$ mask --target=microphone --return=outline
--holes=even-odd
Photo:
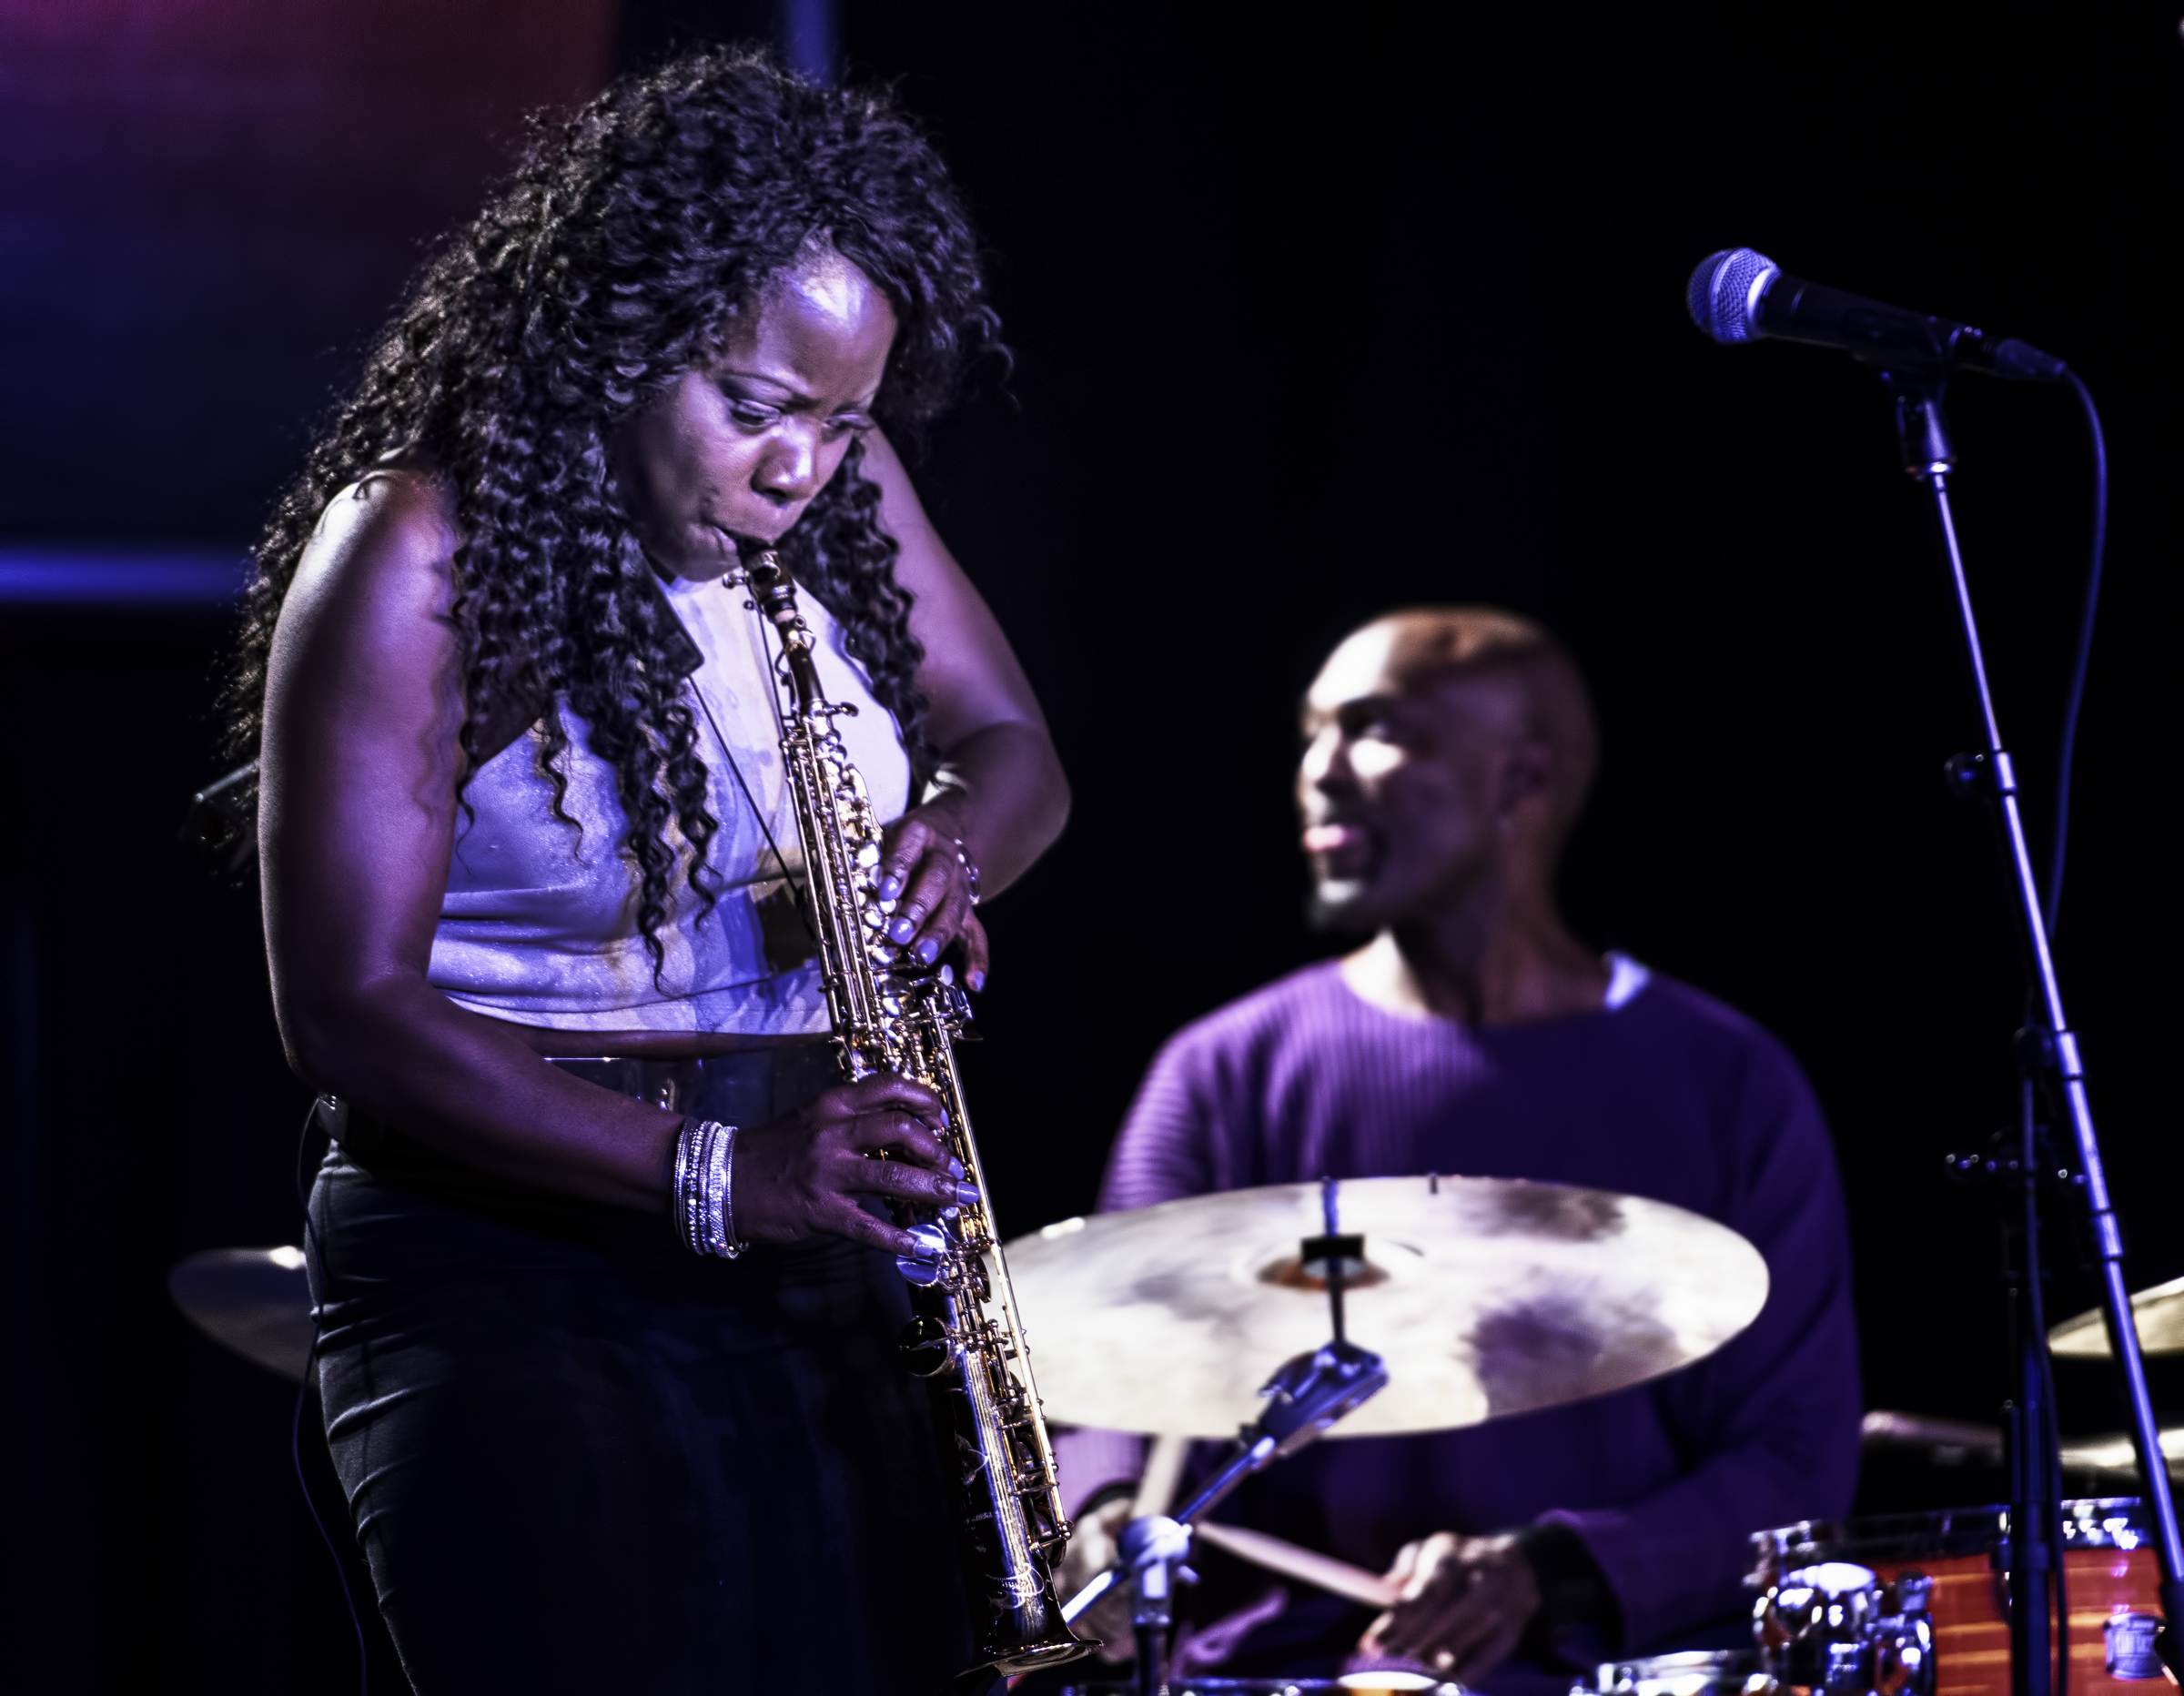
[[[1869,365],[1908,374],[1970,370],[2009,380],[2055,382],[2066,377],[2067,364],[2017,338],[1993,338],[1970,325],[1903,309],[1786,275],[1771,259],[1747,247],[1713,253],[1694,270],[1687,288],[1687,305],[1694,322],[1704,333],[1725,346],[1768,338],[1837,348]]]

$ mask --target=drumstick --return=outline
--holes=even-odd
[[[1349,1600],[1383,1610],[1393,1607],[1400,1595],[1400,1587],[1384,1577],[1264,1533],[1228,1524],[1207,1521],[1192,1525],[1193,1534],[1213,1546],[1270,1570],[1303,1581]]]
[[[1153,1439],[1132,1509],[1132,1518],[1167,1514],[1173,1500],[1191,1439],[1184,1436],[1163,1434]]]

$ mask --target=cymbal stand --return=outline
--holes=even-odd
[[[1905,469],[1927,490],[1942,560],[1949,574],[1981,732],[1980,747],[1948,762],[1952,790],[1985,798],[1994,813],[2011,891],[2032,1018],[2017,1045],[2027,1075],[2021,1157],[2030,1162],[2035,1080],[2054,1093],[2068,1125],[2076,1175],[2072,1187],[2084,1203],[2100,1283],[2102,1309],[2152,1525],[2165,1620],[2157,1650],[2173,1677],[2180,1671],[2178,1627],[2184,1620],[2184,1548],[2124,1276],[2122,1235],[2110,1201],[2078,1043],[2067,1019],[2023,826],[2014,767],[2002,743],[1948,490],[1956,462],[1942,403],[1946,379],[1937,375],[1882,371],[1881,379],[1893,396]],[[2048,1507],[2060,1467],[2051,1452],[2036,1464],[2029,1456],[2052,1446],[2045,1329],[2033,1329],[2041,1279],[2037,1196],[2027,1195],[2017,1287],[2037,1305],[2013,1320],[2018,1362],[2017,1402],[2007,1428],[2017,1450],[2009,1459],[2013,1487],[2010,1550],[2013,1609],[2013,1696],[2046,1696],[2050,1683],[2046,1630],[2048,1569],[2033,1562],[2060,1558],[2059,1513]]]
[[[1176,1581],[1195,1582],[1188,1566],[1191,1523],[1223,1500],[1246,1478],[1307,1446],[1388,1384],[1389,1374],[1382,1358],[1349,1342],[1344,1334],[1343,1285],[1365,1267],[1363,1237],[1338,1232],[1338,1183],[1330,1176],[1323,1181],[1324,1234],[1301,1241],[1300,1269],[1327,1280],[1333,1337],[1327,1345],[1283,1363],[1259,1392],[1269,1404],[1258,1420],[1241,1429],[1228,1456],[1204,1486],[1174,1515],[1153,1514],[1132,1519],[1119,1537],[1121,1565],[1095,1579],[1064,1606],[1064,1620],[1073,1621],[1118,1581],[1127,1579],[1133,1586],[1132,1626],[1136,1645],[1136,1684],[1140,1696],[1165,1696],[1167,1651],[1173,1622],[1173,1591]]]

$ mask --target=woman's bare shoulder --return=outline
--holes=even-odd
[[[459,543],[452,488],[429,470],[392,468],[374,470],[334,495],[321,515],[284,597],[274,645],[274,670],[308,653],[349,673],[358,665],[407,676],[440,673],[453,659],[454,558]]]
[[[329,501],[298,562],[298,573],[358,569],[425,570],[443,576],[450,571],[458,542],[453,489],[443,475],[419,469],[392,468],[374,470],[340,490]]]
[[[329,501],[299,560],[284,604],[284,618],[310,615],[330,602],[444,614],[453,596],[453,559],[460,542],[452,488],[444,477],[423,469],[392,468],[374,470],[340,490]]]

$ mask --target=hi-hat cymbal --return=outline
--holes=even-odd
[[[303,1379],[315,1333],[303,1253],[293,1246],[265,1249],[233,1248],[210,1250],[188,1257],[172,1267],[167,1279],[170,1295],[183,1313],[208,1336],[263,1368],[296,1381]]]
[[[1758,1251],[1729,1228],[1666,1204],[1603,1192],[1512,1180],[1420,1176],[1358,1179],[1340,1185],[1340,1230],[1364,1234],[1367,1270],[1351,1280],[1345,1300],[1349,1338],[1387,1359],[1391,1383],[1330,1433],[1342,1437],[1455,1428],[1622,1388],[1703,1358],[1751,1324],[1765,1300],[1769,1276]],[[1321,1186],[1302,1184],[1214,1194],[1049,1226],[1006,1249],[1047,1417],[1063,1422],[1202,1437],[1228,1437],[1261,1409],[1256,1391],[1277,1365],[1325,1341],[1330,1320],[1322,1281],[1300,1271],[1299,1241],[1322,1232]]]
[[[2184,1353],[2184,1277],[2136,1292],[2130,1299],[2141,1348],[2146,1354]],[[2078,1358],[2108,1358],[2110,1353],[2101,1309],[2096,1308],[2058,1324],[2048,1333],[2051,1351],[2056,1357]]]

